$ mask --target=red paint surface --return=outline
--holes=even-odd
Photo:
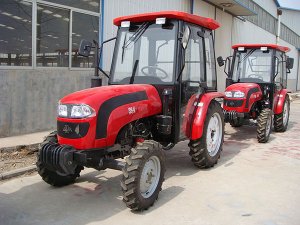
[[[206,117],[207,111],[211,101],[215,98],[223,98],[224,96],[225,95],[219,92],[212,92],[210,93],[206,93],[202,96],[200,101],[196,107],[194,104],[196,96],[194,96],[189,100],[186,111],[184,121],[184,126],[186,136],[192,140],[195,140],[201,138],[203,131],[204,124]],[[194,118],[193,118],[188,115],[191,115],[194,109],[196,112]],[[192,123],[192,127],[190,133],[189,130],[189,124]]]
[[[229,107],[224,105],[223,108],[228,111],[236,111],[242,113],[248,113],[251,109],[252,105],[256,102],[262,99],[262,92],[259,85],[254,83],[235,83],[237,84],[233,84],[227,87],[225,91],[232,92],[236,91],[240,91],[245,93],[245,97],[241,98],[229,98],[225,96],[224,99],[225,100],[242,100],[244,101],[242,106],[238,107]],[[249,97],[249,100],[248,107],[246,107],[246,100],[248,92],[254,88],[258,88],[259,91],[251,94]]]
[[[153,21],[157,18],[164,17],[164,18],[173,19],[183,20],[183,21],[191,23],[207,28],[211,30],[214,30],[220,27],[220,24],[216,21],[210,18],[203,17],[178,11],[163,11],[159,12],[155,12],[140,14],[126,16],[115,18],[113,21],[114,25],[119,26],[120,26],[122,21],[139,22]]]
[[[284,106],[285,99],[287,95],[288,91],[287,89],[283,89],[279,91],[275,94],[274,99],[274,109],[273,107],[274,114],[278,114],[282,113]]]
[[[284,52],[288,52],[291,50],[288,47],[276,45],[274,44],[237,44],[232,46],[232,49],[237,49],[239,47],[252,48],[256,48],[267,47],[269,48],[278,50]]]
[[[89,105],[96,111],[96,115],[92,117],[83,119],[76,119],[62,118],[58,117],[57,120],[65,122],[74,122],[78,123],[83,122],[88,122],[90,125],[89,131],[85,137],[77,139],[69,139],[58,136],[59,143],[73,146],[76,149],[84,150],[96,148],[101,148],[114,145],[118,133],[123,126],[137,119],[147,117],[161,113],[162,107],[161,101],[158,92],[152,85],[138,84],[132,85],[115,85],[86,89],[66,96],[59,101],[63,104],[77,104],[81,103]],[[98,111],[101,105],[107,100],[120,95],[137,92],[145,91],[149,99],[141,101],[123,105],[113,110],[108,120],[107,133],[107,138],[95,139],[96,135],[96,131]],[[132,114],[128,114],[128,107],[136,107],[136,112]]]

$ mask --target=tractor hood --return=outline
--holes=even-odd
[[[236,83],[234,84],[233,84],[227,87],[225,91],[228,92],[235,92],[239,91],[244,93],[246,95],[251,89],[251,92],[257,92],[261,90],[259,85],[254,83]]]
[[[136,101],[145,100],[151,100],[152,97],[156,99],[160,97],[156,89],[151,85],[138,84],[130,85],[114,85],[91,88],[72,93],[64,97],[60,101],[60,103],[65,104],[86,104],[92,107],[97,112],[100,106],[105,102],[110,99],[112,99],[118,96],[124,96],[123,99],[124,103],[136,100]],[[155,102],[152,102],[154,107],[161,108],[161,104],[160,100]]]
[[[130,85],[112,85],[87,89],[70,94],[60,100],[60,104],[69,105],[85,104],[94,109],[95,115],[90,117],[79,119],[75,119],[67,117],[58,117],[57,119],[58,139],[59,143],[72,146],[76,149],[86,150],[87,149],[99,149],[114,145],[118,134],[123,127],[132,122],[143,118],[147,118],[161,113],[162,109],[162,104],[158,92],[154,86],[145,84],[132,84]]]

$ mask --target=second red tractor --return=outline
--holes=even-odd
[[[290,109],[290,102],[287,88],[287,75],[293,67],[293,58],[286,57],[286,52],[288,52],[289,48],[272,44],[239,44],[232,47],[234,50],[233,56],[223,60],[222,57],[218,57],[219,66],[223,66],[225,60],[225,68],[224,70],[227,75],[225,95],[223,108],[225,116],[225,121],[230,123],[234,127],[242,126],[245,120],[253,119],[257,121],[257,136],[258,142],[264,143],[268,141],[273,125],[276,132],[282,132],[286,131],[288,125]]]

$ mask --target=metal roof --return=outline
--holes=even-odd
[[[221,0],[205,0],[208,2],[213,4],[218,7],[223,9],[231,14],[235,16],[247,16],[256,15],[257,13],[252,10],[241,1],[237,0],[225,0],[227,1]]]

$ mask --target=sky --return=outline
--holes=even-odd
[[[300,11],[300,0],[278,0],[279,3],[281,7],[291,8],[294,9],[299,9]]]

